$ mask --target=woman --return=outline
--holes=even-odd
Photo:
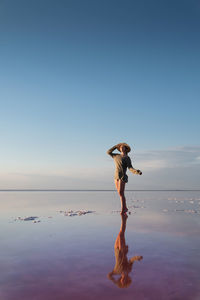
[[[124,195],[125,185],[128,181],[128,177],[126,174],[127,167],[128,167],[130,171],[134,174],[142,175],[142,172],[133,168],[130,157],[126,154],[131,151],[131,149],[129,145],[125,143],[119,143],[107,151],[107,154],[111,156],[114,160],[116,168],[115,173],[115,178],[114,176],[115,181],[115,185],[120,197],[121,203],[121,213],[126,213],[128,210],[126,204],[126,199]],[[121,152],[120,155],[112,152],[116,149]]]

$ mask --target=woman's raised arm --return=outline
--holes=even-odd
[[[111,156],[112,157],[117,154],[112,153],[116,148],[117,150],[117,145],[116,145],[114,146],[107,151],[107,154]]]

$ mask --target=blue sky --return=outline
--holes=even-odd
[[[122,141],[129,143],[135,149],[130,155],[136,167],[143,170],[143,177],[130,176],[129,188],[198,188],[198,177],[200,169],[199,159],[200,155],[199,135],[200,127],[199,115],[200,105],[199,100],[200,80],[200,1],[140,1],[93,1],[46,1],[15,1],[0,1],[0,99],[1,103],[0,118],[1,142],[1,188],[113,188],[114,163],[104,154],[108,148]],[[175,162],[174,178],[171,174],[171,161]]]

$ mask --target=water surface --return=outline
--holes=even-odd
[[[200,256],[199,252],[200,244],[199,236],[200,230],[200,192],[147,192],[126,192],[127,200],[130,213],[124,223],[119,213],[120,204],[117,192],[91,192],[41,192],[37,192],[0,192],[0,199],[0,296],[0,300],[16,300],[23,299],[36,300],[93,299],[109,299],[113,297],[117,299],[166,299],[195,300],[200,299]],[[120,284],[121,274],[109,276],[115,265],[115,245],[117,237],[120,243],[125,245],[128,252],[124,254],[128,262],[132,257],[143,256],[141,260],[135,260],[131,267],[126,270],[122,268],[126,274],[128,284]],[[59,211],[70,210],[89,210],[95,212],[80,216],[68,217]],[[38,216],[39,223],[16,220],[17,217]],[[124,231],[119,229],[125,225]]]

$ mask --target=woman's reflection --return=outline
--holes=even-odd
[[[132,280],[131,279],[129,275],[132,269],[134,262],[142,260],[144,258],[141,256],[135,256],[128,260],[127,256],[128,252],[128,245],[126,245],[125,238],[126,222],[128,217],[127,214],[122,214],[121,217],[121,227],[118,235],[116,239],[114,247],[115,253],[115,258],[116,262],[113,271],[108,274],[108,278],[114,282],[117,286],[121,288],[125,288],[129,286],[130,285]],[[116,279],[115,280],[114,275],[120,275],[120,278]]]

